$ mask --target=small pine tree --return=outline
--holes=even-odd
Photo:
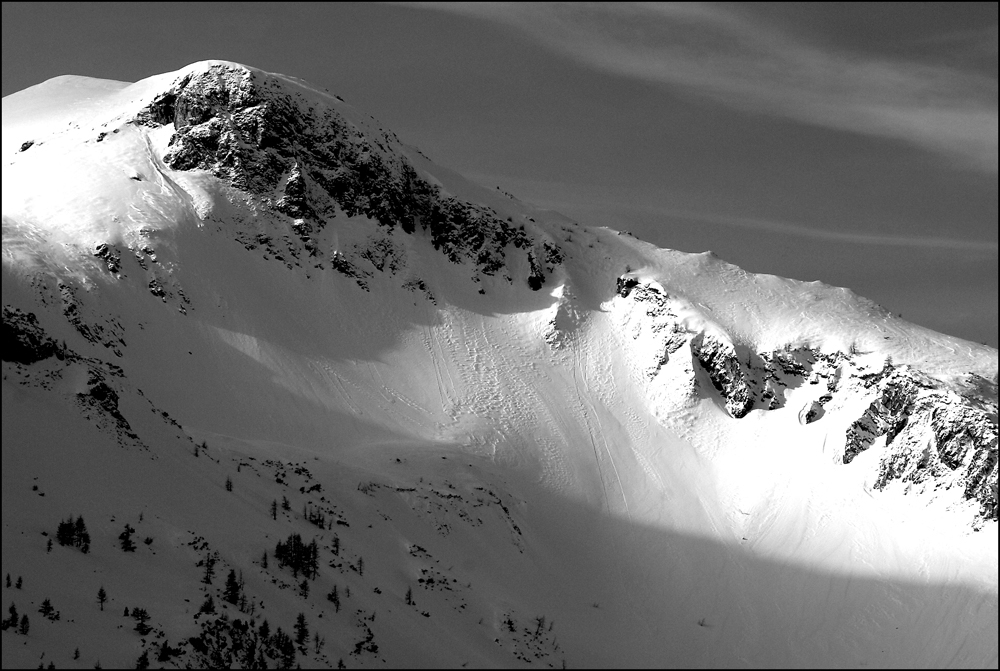
[[[15,628],[18,624],[19,618],[15,604],[11,603],[8,611],[9,613],[9,617],[3,621],[3,625],[4,629],[11,628]]]
[[[15,586],[18,590],[22,589],[23,583],[23,581],[22,576],[18,576],[17,580],[16,581]]]
[[[223,599],[234,606],[239,602],[241,589],[237,580],[235,571],[231,569],[227,577],[224,589]]]
[[[137,660],[135,668],[142,670],[148,669],[150,663],[149,661],[148,650],[144,650]]]
[[[60,545],[64,546],[73,544],[75,532],[74,525],[72,519],[60,521],[57,528],[56,538]]]
[[[107,594],[102,585],[97,592],[97,599],[99,603],[101,611],[105,610],[104,609],[104,605],[107,601]]]
[[[18,633],[22,635],[27,635],[29,631],[30,625],[28,616],[26,614],[21,616],[19,626]]]
[[[214,574],[214,567],[216,560],[213,554],[209,553],[204,560],[205,570],[202,580],[203,584],[211,585]]]
[[[132,611],[132,616],[137,622],[135,629],[140,635],[145,636],[153,629],[147,624],[150,617],[147,611],[143,608],[135,607]]]
[[[270,513],[271,515],[273,520],[276,520],[277,512],[277,501],[273,500],[270,507]]]
[[[228,476],[227,476],[225,484],[225,488],[227,492],[232,492],[233,490],[233,484],[232,479]]]
[[[199,610],[200,613],[210,614],[214,614],[216,610],[213,596],[210,594],[206,596],[206,599],[201,606]]]
[[[288,497],[283,496],[281,506],[283,511],[290,511],[290,501],[286,498]]]
[[[415,604],[412,597],[412,588],[408,586],[405,598],[405,604],[411,606]]]
[[[301,646],[303,646],[308,642],[309,636],[309,632],[304,613],[299,612],[294,627],[296,638],[296,643]]]
[[[9,573],[6,574],[5,584],[6,588],[10,588],[12,584],[11,579],[11,577]]]
[[[53,613],[54,609],[49,598],[45,598],[37,611],[47,617]]]
[[[131,538],[135,531],[127,522],[124,531],[119,536],[120,546],[123,552],[135,552],[136,546],[134,542]]]
[[[309,591],[309,584],[307,579],[304,579],[299,586],[299,591],[300,597],[304,599],[308,599]]]
[[[339,536],[335,533],[333,537],[331,549],[334,555],[339,556],[340,545],[340,541]]]
[[[168,644],[168,640],[164,639],[162,642],[157,655],[157,661],[161,663],[168,661],[170,657],[171,650]]]
[[[334,606],[335,612],[339,612],[340,608],[340,600],[337,586],[335,584],[332,590],[327,596],[327,598]]]
[[[263,553],[261,562],[261,566],[264,570],[268,569],[268,555],[266,549]]]
[[[129,617],[130,615],[130,611],[128,607],[125,607],[124,610],[123,617]]]
[[[363,558],[359,557],[357,564],[357,568],[359,575],[363,577],[364,565]]]
[[[47,541],[46,546],[46,551],[47,553],[51,553],[53,545],[52,540],[50,537]]]
[[[80,655],[80,652],[78,646],[74,651],[73,655],[73,659],[75,660],[79,659]]]

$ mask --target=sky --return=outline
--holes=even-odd
[[[998,3],[905,3],[601,4],[415,3],[411,4],[177,3],[2,4],[2,94],[9,94],[63,73],[133,82],[204,59],[223,59],[298,77],[335,93],[378,119],[431,159],[491,188],[497,186],[528,202],[560,211],[586,225],[611,226],[663,247],[695,252],[710,250],[747,270],[848,287],[917,324],[996,347],[998,342]]]

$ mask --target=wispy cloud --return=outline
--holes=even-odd
[[[919,248],[971,252],[994,255],[998,255],[998,242],[978,241],[936,236],[869,234],[812,227],[773,219],[689,212],[669,209],[657,209],[655,213],[668,218],[674,218],[708,224],[747,229],[751,230],[856,245]]]
[[[719,4],[690,3],[425,3],[417,6],[473,16],[514,27],[545,46],[602,71],[681,88],[710,97],[732,107],[761,111],[824,127],[901,140],[962,162],[965,166],[990,173],[998,172],[998,79],[954,66],[872,57],[816,46]],[[984,37],[976,35],[980,49]]]
[[[848,230],[832,230],[828,225],[782,220],[764,216],[740,216],[700,209],[687,209],[644,198],[642,192],[603,185],[589,184],[582,188],[574,183],[551,180],[530,179],[481,173],[466,173],[466,177],[473,179],[482,184],[503,184],[536,205],[576,217],[587,226],[630,226],[620,217],[623,212],[630,212],[642,219],[656,221],[664,225],[672,221],[690,222],[717,228],[733,228],[850,245],[933,249],[972,253],[976,256],[997,256],[1000,251],[997,241],[928,235],[867,233]]]

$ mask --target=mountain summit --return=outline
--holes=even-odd
[[[993,664],[997,655],[997,351],[909,324],[847,289],[750,273],[713,256],[660,249],[607,228],[587,228],[443,169],[338,97],[292,78],[224,61],[207,61],[133,84],[63,76],[3,98],[3,572],[26,579],[7,599],[34,619],[27,634],[4,624],[4,666],[44,662],[125,665],[152,653],[162,664],[212,666],[608,665]],[[88,552],[60,524],[66,515],[87,520]],[[122,608],[143,610],[134,633],[120,627]],[[52,599],[64,617],[33,618],[42,600]],[[125,552],[132,534],[148,542]],[[95,602],[100,587],[115,607]]]

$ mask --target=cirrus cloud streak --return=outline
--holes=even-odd
[[[904,141],[956,161],[959,165],[995,175],[998,170],[998,87],[996,78],[953,66],[862,55],[811,45],[796,37],[722,5],[699,3],[456,3],[424,2],[416,6],[466,15],[513,27],[542,45],[595,69],[706,96],[730,107],[772,114],[821,127]]]

